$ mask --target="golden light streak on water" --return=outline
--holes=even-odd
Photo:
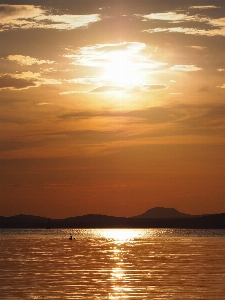
[[[88,300],[124,299],[179,300],[220,300],[225,299],[225,231],[184,230],[148,229],[120,229],[116,230],[100,229],[68,229],[56,230],[0,230],[0,300],[21,300],[46,299],[69,300],[77,299]],[[72,233],[76,240],[69,241],[69,233]]]

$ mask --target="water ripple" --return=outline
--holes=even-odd
[[[170,230],[152,230],[148,229],[132,230],[72,230],[73,236],[77,239],[69,242],[68,238],[71,230],[63,230],[39,231],[26,230],[18,232],[14,231],[0,234],[0,263],[1,267],[0,274],[0,299],[8,300],[57,299],[64,300],[81,299],[85,300],[92,299],[117,299],[188,300],[192,299],[211,300],[225,299],[225,234],[206,231],[190,232],[179,231],[175,233]]]

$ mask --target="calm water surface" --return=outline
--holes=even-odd
[[[64,300],[83,299],[121,299],[184,300],[188,299],[221,300],[225,299],[225,230],[184,230],[162,229],[73,229],[27,230],[0,229],[0,298],[5,300],[58,299]],[[71,241],[68,239],[71,232],[76,239]]]

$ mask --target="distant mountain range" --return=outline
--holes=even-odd
[[[173,208],[157,207],[150,209],[143,214],[128,218],[94,214],[90,214],[82,216],[73,217],[62,219],[51,219],[43,217],[28,215],[19,215],[8,217],[0,216],[0,228],[44,228],[48,229],[53,228],[185,228],[220,229],[225,229],[225,213],[206,215],[191,215],[179,212],[179,211]]]

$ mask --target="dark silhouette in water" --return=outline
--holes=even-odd
[[[70,234],[69,240],[72,240],[73,238],[72,239],[72,234]],[[75,240],[75,237],[74,239]]]

